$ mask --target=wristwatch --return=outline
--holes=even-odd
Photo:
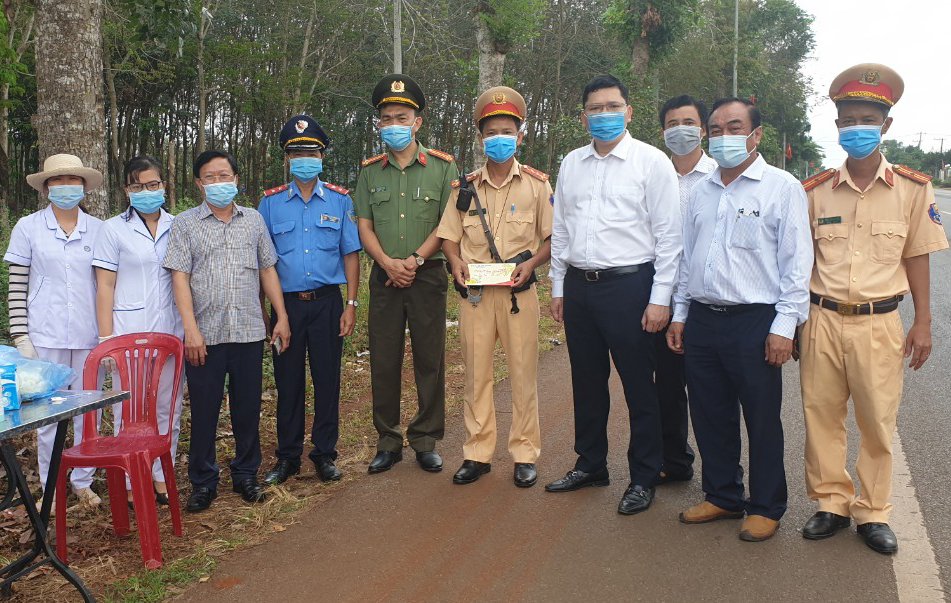
[[[355,308],[359,307],[359,301],[355,299],[351,299],[353,300],[347,300],[347,305],[352,306]]]
[[[414,256],[417,266],[421,266],[425,263],[426,259],[416,252],[414,252],[410,255]]]

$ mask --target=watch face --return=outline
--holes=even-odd
[[[417,265],[421,266],[425,263],[425,259],[422,257],[417,255],[416,260]]]

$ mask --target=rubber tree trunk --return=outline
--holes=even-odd
[[[481,14],[477,12],[474,17],[476,22],[476,38],[479,55],[479,79],[477,95],[492,87],[502,85],[506,54],[500,50],[490,30],[483,20]],[[473,137],[473,168],[478,168],[485,164],[485,156],[478,137]]]
[[[36,66],[37,112],[33,120],[37,136],[41,162],[51,154],[70,153],[80,157],[84,164],[108,174],[105,123],[101,24],[102,0],[36,0]],[[109,181],[107,177],[102,188],[87,195],[85,205],[91,214],[101,218],[109,217],[108,188]]]

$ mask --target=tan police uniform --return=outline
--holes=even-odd
[[[535,463],[540,453],[537,383],[539,305],[536,287],[532,285],[530,289],[517,294],[518,313],[512,314],[511,288],[502,286],[483,286],[481,301],[475,305],[465,300],[460,302],[460,340],[466,369],[464,418],[468,437],[463,447],[465,459],[486,463],[491,461],[496,446],[496,422],[493,396],[495,344],[500,340],[506,353],[512,392],[513,414],[508,449],[516,463]],[[551,235],[553,215],[551,201],[553,192],[546,174],[514,161],[504,181],[498,186],[490,181],[487,166],[466,177],[475,186],[502,260],[509,259],[527,250],[534,255]],[[457,182],[437,230],[438,237],[459,243],[462,260],[469,264],[494,262],[481,221],[475,210],[462,212],[454,208],[459,189]],[[476,105],[477,122],[490,115],[515,114],[500,109],[515,91],[494,98],[504,102],[494,103],[489,90]],[[517,118],[524,119],[523,100]]]
[[[815,264],[811,279],[812,303],[810,315],[801,332],[801,383],[806,429],[806,481],[809,498],[819,502],[819,510],[853,517],[859,525],[870,522],[887,523],[891,505],[892,441],[902,389],[905,334],[895,298],[909,293],[909,285],[903,260],[949,248],[928,176],[903,166],[892,165],[882,157],[875,180],[863,191],[853,181],[846,164],[805,180],[815,244]],[[847,99],[877,101],[890,106],[900,97],[900,77],[892,87],[873,70],[856,73],[846,72],[835,81],[830,95],[835,101]],[[856,467],[862,491],[857,496],[846,466],[846,430],[847,402],[851,395],[861,440]],[[860,305],[872,303],[872,312]],[[874,302],[886,310],[879,313]]]

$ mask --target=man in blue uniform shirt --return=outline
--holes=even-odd
[[[352,202],[347,189],[321,181],[322,161],[330,140],[316,121],[304,114],[290,119],[281,131],[280,140],[292,179],[290,183],[266,191],[258,208],[267,226],[279,257],[277,267],[293,337],[287,350],[274,356],[274,374],[278,392],[277,413],[277,462],[264,479],[268,484],[279,484],[300,471],[300,458],[303,452],[305,395],[305,354],[309,354],[311,375],[314,385],[314,418],[311,435],[314,448],[309,455],[322,482],[339,480],[342,474],[335,465],[339,423],[340,372],[343,338],[351,334],[355,323],[359,277],[358,253],[361,248]],[[347,284],[347,301],[344,305],[339,285]]]

